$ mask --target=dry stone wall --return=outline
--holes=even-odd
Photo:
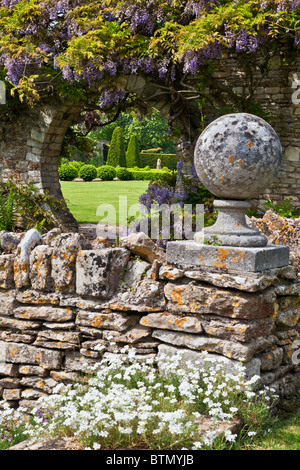
[[[121,354],[125,344],[142,357],[172,354],[179,348],[183,350],[185,358],[191,360],[200,358],[202,351],[208,351],[209,357],[222,363],[225,369],[234,372],[239,362],[244,365],[248,378],[259,374],[261,383],[275,386],[280,394],[287,394],[298,385],[299,368],[293,354],[300,327],[300,284],[297,268],[292,265],[271,271],[255,273],[235,272],[224,269],[186,269],[167,263],[165,252],[143,234],[136,234],[123,238],[119,247],[110,246],[103,238],[89,239],[78,233],[60,233],[60,229],[55,229],[42,236],[34,229],[24,234],[1,233],[0,278],[0,398],[7,400],[11,405],[30,407],[41,395],[50,394],[58,383],[70,383],[87,370],[88,366],[111,354]]]

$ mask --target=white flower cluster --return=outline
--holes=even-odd
[[[125,347],[122,354],[114,354],[93,368],[88,379],[71,385],[58,385],[51,396],[40,398],[37,410],[47,410],[49,419],[41,419],[39,414],[27,426],[27,431],[32,438],[40,439],[41,434],[46,431],[48,435],[54,435],[64,429],[83,439],[88,449],[108,448],[115,443],[131,446],[136,442],[142,442],[149,446],[153,445],[157,448],[187,448],[192,449],[209,448],[220,434],[217,423],[221,421],[231,421],[238,411],[238,395],[243,396],[243,400],[251,400],[254,394],[253,385],[257,378],[249,382],[245,381],[243,368],[236,374],[225,374],[219,364],[206,363],[206,353],[200,363],[183,362],[180,353],[169,358],[161,355],[156,363],[151,359],[135,357],[133,350]],[[199,433],[199,422],[203,416],[209,416],[216,426],[213,431]],[[225,440],[234,442],[236,436],[229,431],[224,431]]]

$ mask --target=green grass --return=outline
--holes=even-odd
[[[113,225],[116,223],[119,225],[119,196],[126,196],[128,209],[134,204],[138,204],[139,197],[148,187],[150,181],[113,181],[91,182],[69,182],[61,181],[61,187],[63,195],[67,202],[68,208],[74,216],[78,223],[98,223],[102,220],[99,214],[97,217],[97,208],[102,204],[110,204],[114,206],[116,213],[116,222],[113,214],[108,211],[107,215],[104,213],[106,223]],[[121,215],[124,216],[124,212],[121,208]]]
[[[281,404],[275,421],[269,432],[267,434],[265,438],[260,440],[252,449],[255,450],[300,450],[300,394],[296,394],[292,397],[285,400]]]

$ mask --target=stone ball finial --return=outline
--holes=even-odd
[[[194,162],[198,177],[209,191],[218,197],[225,199],[242,200],[256,198],[276,180],[282,160],[282,150],[279,138],[273,128],[260,117],[246,113],[235,113],[225,115],[217,119],[207,126],[198,139],[195,149]]]

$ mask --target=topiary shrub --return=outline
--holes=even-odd
[[[134,133],[130,138],[126,154],[126,164],[127,168],[132,168],[136,166],[141,168],[141,163],[140,152],[139,143],[136,135]]]
[[[88,164],[84,165],[80,168],[79,175],[80,178],[84,179],[84,181],[91,181],[95,178],[97,177],[97,168],[93,165]]]
[[[107,165],[106,165],[99,167],[97,170],[97,177],[105,181],[109,181],[114,180],[112,179],[116,177],[116,170],[114,167]]]
[[[121,180],[133,180],[132,173],[125,168],[119,167],[116,172],[116,177],[120,179]]]
[[[113,132],[109,148],[107,159],[107,165],[115,167],[119,165],[122,167],[126,167],[126,159],[123,132],[121,127],[116,127]]]
[[[59,177],[60,180],[65,181],[71,181],[76,178],[78,177],[78,171],[76,167],[68,163],[67,163],[60,165],[58,169]]]

